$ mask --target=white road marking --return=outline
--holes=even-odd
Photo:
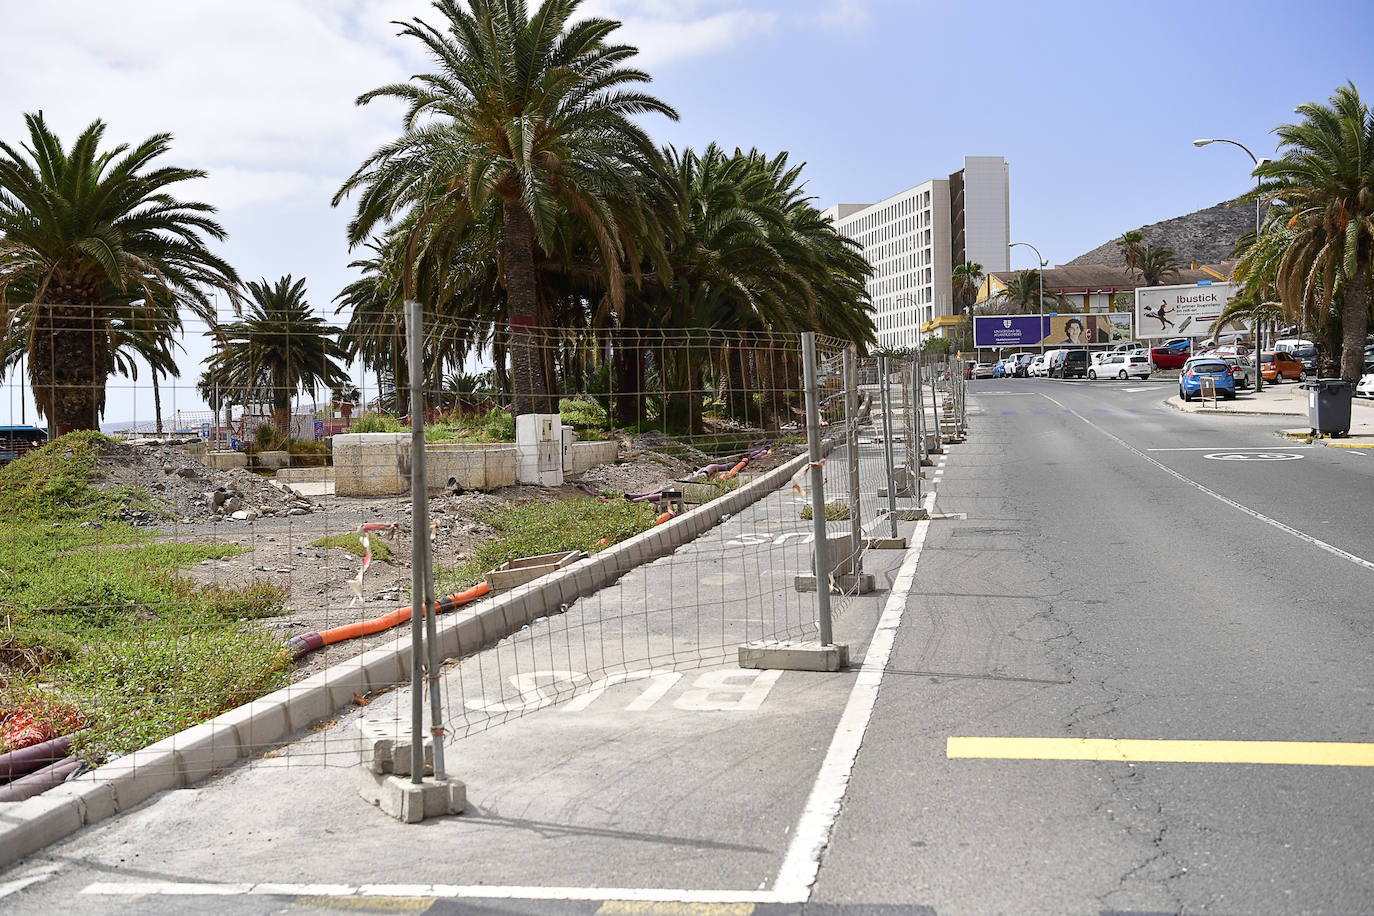
[[[1228,449],[1220,447],[1209,446],[1209,447],[1147,448],[1145,452],[1171,452],[1194,451],[1207,451],[1211,452],[1220,451],[1255,451],[1254,447],[1250,446],[1232,447]],[[1316,447],[1307,445],[1294,445],[1292,446],[1284,446],[1285,450],[1293,450],[1310,449]]]
[[[774,891],[697,891],[685,889],[538,887],[482,885],[369,884],[356,886],[270,883],[256,884],[221,884],[190,882],[139,881],[135,882],[95,882],[82,889],[81,894],[97,896],[229,896],[260,895],[351,898],[386,897],[517,899],[596,901],[607,899],[658,902],[701,903],[793,903],[801,901],[783,899]]]
[[[0,884],[0,898],[6,897],[32,885],[55,876],[61,869],[62,865],[51,865],[36,869],[16,879]]]
[[[917,523],[910,546],[895,579],[847,703],[772,890],[785,902],[806,902],[818,875],[820,855],[829,843],[830,833],[845,795],[854,763],[875,705],[882,680],[909,595],[930,522],[926,520]],[[924,509],[933,511],[934,496],[932,492],[926,496]]]
[[[1299,460],[1305,456],[1281,452],[1262,452],[1258,451],[1244,452],[1231,451],[1233,452],[1215,452],[1204,455],[1204,459],[1227,461],[1280,461]]]
[[[1152,386],[1122,388],[1120,390],[1127,393],[1135,393],[1159,390],[1166,386],[1158,385],[1150,385]]]
[[[1076,414],[1084,422],[1125,449],[1177,479],[1238,510],[1314,546],[1368,569],[1374,570],[1374,562],[1350,553],[1245,506],[1178,472],[1130,445],[1123,440],[1097,425],[1086,417]],[[1045,398],[1065,410],[1064,405],[1045,394]]]

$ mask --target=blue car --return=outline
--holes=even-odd
[[[1197,357],[1187,361],[1182,368],[1179,380],[1179,395],[1182,400],[1190,401],[1201,392],[1203,379],[1212,379],[1217,396],[1230,400],[1236,397],[1235,381],[1230,365],[1224,359],[1208,357]]]
[[[1001,378],[1005,376],[1005,362],[1000,360],[994,365],[993,378]]]

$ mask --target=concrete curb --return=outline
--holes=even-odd
[[[0,804],[0,867],[5,867],[79,830],[137,805],[164,790],[189,787],[241,759],[245,759],[354,703],[352,696],[409,682],[411,641],[408,634],[388,644],[342,662],[318,674],[229,711],[22,802]],[[444,615],[436,621],[440,652],[444,660],[476,653],[568,603],[597,591],[639,566],[666,555],[718,524],[723,515],[735,514],[783,486],[808,460],[806,453],[715,500],[602,551],[467,610]],[[832,451],[834,439],[823,442],[822,456]]]

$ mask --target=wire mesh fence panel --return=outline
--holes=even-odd
[[[274,763],[352,765],[359,757],[357,730],[331,729],[281,754],[276,749],[294,732],[351,707],[379,719],[399,714],[410,679],[411,557],[416,535],[432,548],[448,735],[460,736],[558,700],[593,702],[612,683],[644,680],[647,697],[685,668],[724,661],[749,640],[817,638],[816,595],[798,588],[813,568],[812,522],[804,516],[809,486],[798,335],[617,329],[533,333],[425,315],[421,360],[428,523],[413,531],[410,351],[395,315],[356,316],[347,326],[283,321],[252,313],[182,329],[206,351],[198,379],[161,372],[120,375],[117,359],[80,377],[11,362],[1,403],[11,440],[27,435],[27,447],[0,453],[0,507],[10,520],[0,537],[6,635],[0,666],[1,753],[51,739],[64,768],[118,760],[181,785],[240,758],[270,750]],[[873,391],[844,386],[844,344],[823,339],[818,366],[826,433],[826,490],[850,515],[827,520],[826,530],[856,543],[854,521],[875,518],[881,462],[875,447]],[[42,448],[50,415],[104,428],[109,437],[78,431]],[[107,336],[81,353],[119,353]]]

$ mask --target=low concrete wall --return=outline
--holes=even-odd
[[[373,496],[402,495],[409,492],[411,438],[409,433],[337,434],[333,439],[335,496]],[[431,491],[439,491],[453,478],[465,489],[487,490],[516,484],[517,452],[512,444],[461,443],[426,444],[426,470]],[[618,457],[619,445],[616,440],[600,442],[574,442],[565,452],[565,473],[580,473],[595,465],[613,463]],[[293,478],[299,480],[324,478]]]
[[[332,467],[324,466],[316,467],[289,467],[278,470],[275,475],[276,481],[285,483],[300,482],[329,481],[334,479],[334,471]]]
[[[572,442],[564,452],[564,472],[570,474],[578,474],[598,465],[615,463],[619,455],[619,443],[615,440],[606,441]]]

